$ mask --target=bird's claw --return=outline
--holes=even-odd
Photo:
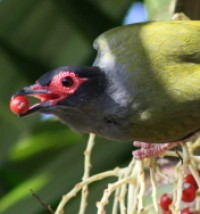
[[[134,146],[139,147],[141,148],[132,152],[133,156],[136,159],[141,159],[155,157],[163,155],[166,151],[178,145],[181,142],[173,142],[161,144],[149,143],[137,141],[134,141],[133,144]]]

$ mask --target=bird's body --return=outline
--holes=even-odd
[[[74,72],[77,76],[90,79],[88,81],[81,83],[79,88],[64,99],[59,98],[55,105],[42,105],[37,110],[44,113],[53,113],[72,128],[83,133],[87,133],[92,132],[109,139],[118,140],[136,140],[148,142],[160,143],[171,142],[184,139],[191,134],[200,129],[200,21],[165,21],[161,22],[151,22],[118,27],[110,30],[104,33],[97,38],[94,43],[94,47],[98,51],[97,56],[92,67],[78,67],[68,66],[59,68],[45,75],[50,79],[45,83],[44,76],[36,82],[40,84],[42,89],[49,90],[49,82],[51,82],[52,77],[64,71]],[[26,92],[26,88],[16,94],[18,95],[29,94],[33,95],[34,90]]]

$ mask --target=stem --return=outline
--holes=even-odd
[[[120,195],[119,199],[120,197],[120,213],[123,214],[127,213],[127,209],[125,205],[125,200],[127,189],[127,185],[125,185],[127,184],[123,185],[121,189]],[[132,173],[134,165],[135,165],[135,161],[134,159],[130,162],[129,166],[128,166],[125,174],[124,177],[127,177]]]
[[[84,168],[84,174],[82,180],[84,181],[89,178],[90,174],[91,166],[92,168],[91,161],[91,153],[95,143],[95,134],[91,133],[90,133],[86,149],[84,153],[85,157]],[[86,184],[82,189],[80,209],[79,210],[79,214],[84,214],[86,209],[87,203],[88,190],[88,186]]]
[[[90,177],[84,181],[81,182],[76,184],[72,190],[67,193],[67,194],[62,197],[62,199],[59,204],[55,212],[55,214],[62,214],[65,206],[70,199],[76,196],[79,191],[86,185],[90,184],[96,181],[101,180],[108,177],[114,176],[118,177],[120,172],[120,169],[118,168],[114,168],[116,169],[112,170],[101,173],[95,175]]]
[[[131,175],[134,179],[129,185],[127,201],[127,212],[128,214],[132,214],[134,213],[136,209],[137,199],[137,193],[139,189],[140,188],[136,188],[140,186],[137,185],[137,177],[135,168],[137,168],[137,166],[134,161],[133,163],[135,164],[130,167],[131,173]]]
[[[119,199],[120,188],[118,188],[115,193],[114,202],[113,203],[112,214],[117,214],[118,213]],[[120,176],[118,180],[118,181],[122,179],[122,176]]]
[[[181,165],[177,171],[176,177],[179,179],[175,182],[174,189],[174,198],[175,202],[174,205],[175,213],[179,213],[180,211],[181,198],[182,194],[183,177],[182,175],[183,169],[183,168],[183,164],[182,167]],[[177,182],[177,186],[176,184]],[[182,176],[179,176],[180,175]]]
[[[156,179],[156,170],[155,159],[151,159],[150,162],[150,177],[152,188],[152,199],[155,211],[156,211],[157,214],[158,212],[158,207],[157,198],[157,194]]]
[[[109,184],[107,189],[104,190],[104,193],[102,198],[100,202],[97,202],[98,211],[97,214],[102,214],[106,213],[104,208],[109,202],[109,198],[113,191],[114,191],[118,188],[127,183],[131,182],[132,179],[134,179],[130,176],[128,177],[127,177],[123,179],[112,184]]]
[[[145,175],[143,167],[143,161],[139,160],[137,161],[138,171],[138,181],[140,186],[140,190],[138,196],[138,214],[140,214],[142,211],[144,207],[143,206],[143,200],[145,189],[145,178],[144,174]]]
[[[176,193],[176,199],[174,209],[175,207],[175,213],[179,213],[180,212],[180,208],[182,193],[183,177],[182,175],[184,171],[187,167],[187,166],[191,164],[189,151],[187,146],[186,143],[183,143],[181,144],[182,148],[182,152],[183,164],[178,167],[177,170],[177,176],[176,176],[178,179],[177,183],[177,187],[175,187],[177,192]]]

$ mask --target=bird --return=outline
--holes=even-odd
[[[127,25],[116,27],[105,32],[98,36],[93,45],[97,51],[97,55],[92,66],[64,66],[51,70],[40,77],[35,83],[16,92],[13,96],[32,96],[38,98],[40,101],[32,106],[24,113],[19,116],[25,116],[37,112],[45,114],[53,114],[62,122],[66,124],[72,129],[81,133],[94,133],[105,138],[118,141],[134,141],[134,145],[140,148],[132,153],[136,159],[141,159],[158,155],[188,138],[200,129],[200,21],[183,20],[179,21],[174,20],[172,21],[163,21],[147,22]]]

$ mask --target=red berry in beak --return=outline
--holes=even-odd
[[[28,99],[25,98],[27,97],[21,96],[18,96],[11,98],[10,105],[10,109],[13,113],[18,114],[23,114],[27,112],[29,108],[30,105]]]

